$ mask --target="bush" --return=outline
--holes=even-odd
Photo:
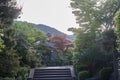
[[[111,67],[107,67],[102,69],[101,69],[99,73],[100,80],[109,80],[111,73],[112,75],[113,69]]]
[[[88,70],[88,66],[86,65],[78,65],[76,64],[74,65],[77,73],[81,71],[85,71]]]
[[[87,71],[82,71],[78,73],[78,80],[84,80],[90,77],[89,72]]]
[[[14,78],[6,77],[6,78],[1,79],[3,80],[16,80]]]
[[[26,79],[28,75],[29,67],[21,67],[18,72],[17,76],[17,80],[26,80]]]

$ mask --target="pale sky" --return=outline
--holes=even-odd
[[[76,25],[75,17],[72,13],[72,8],[70,6],[70,0],[21,0],[25,2],[22,2],[23,6],[22,12],[24,13],[20,15],[22,16],[21,17],[20,20],[34,23],[39,24],[44,24],[55,28],[67,34],[71,34],[72,33],[67,31],[67,29],[70,27],[78,27],[77,23]]]

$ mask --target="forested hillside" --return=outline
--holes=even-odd
[[[49,33],[53,35],[66,35],[66,36],[70,41],[74,41],[76,37],[76,35],[72,34],[74,35],[69,35],[62,32],[56,29],[51,27],[52,26],[48,26],[43,24],[36,24],[32,23],[36,29],[37,27],[37,29],[42,31],[46,34]],[[21,26],[26,25],[25,22],[19,21],[18,21],[20,25],[23,25]],[[27,23],[29,23],[28,21]]]

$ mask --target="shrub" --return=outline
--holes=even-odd
[[[82,71],[78,73],[78,80],[84,80],[90,77],[89,72],[87,71]]]
[[[77,73],[81,71],[85,71],[88,70],[88,66],[86,65],[78,65],[76,64],[74,65]]]
[[[29,67],[21,67],[18,72],[17,76],[17,80],[26,80],[26,79],[28,75]]]
[[[110,76],[113,71],[114,70],[110,67],[106,67],[106,68],[101,69],[99,73],[100,80],[109,80]]]
[[[6,77],[6,78],[1,79],[3,80],[16,80],[14,78]]]

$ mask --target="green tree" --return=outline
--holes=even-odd
[[[115,45],[117,45],[117,49],[119,53],[120,51],[120,17],[119,19],[120,15],[120,9],[116,14],[114,18],[115,22],[115,30],[117,37],[117,41],[116,39],[117,44]],[[119,56],[120,58],[120,52],[118,57],[118,55],[115,56],[116,60]],[[117,67],[116,69],[116,75],[117,73]],[[119,65],[115,66],[116,67]],[[118,64],[118,63],[117,62],[117,64]]]
[[[2,29],[0,29],[0,52],[1,52],[4,47],[3,42],[3,40],[1,38],[3,36]]]
[[[45,43],[47,39],[47,36],[42,31],[38,30],[35,28],[34,27],[35,25],[31,23],[25,22],[16,22],[15,21],[14,26],[16,30],[16,34],[17,44],[16,48],[19,54],[22,58],[21,57],[21,62],[22,66],[25,65],[29,65],[31,67],[35,67],[36,65],[36,63],[40,63],[41,64],[46,65],[50,64],[50,50],[49,48]]]
[[[2,30],[2,34],[1,38],[3,41],[3,43],[4,47],[0,53],[0,76],[3,77],[15,77],[15,76],[17,73],[19,66],[19,58],[15,50],[14,51],[15,43],[14,30],[12,26],[12,24],[14,20],[15,19],[17,18],[19,14],[21,9],[17,7],[17,5],[16,0],[12,1],[14,0],[1,0],[0,3],[1,7],[0,5],[0,28]]]
[[[120,14],[120,9],[116,14],[114,18],[115,22],[115,26],[116,24],[115,29],[117,36],[117,43],[118,47],[117,48],[120,53],[120,18],[119,20]]]
[[[14,25],[17,30],[23,31],[23,32],[27,37],[28,42],[32,44],[32,45],[36,43],[38,41],[40,41],[47,40],[47,36],[45,35],[46,34],[41,31],[33,27],[36,26],[32,23],[24,22],[15,22]]]
[[[71,0],[71,6],[73,9],[73,13],[76,17],[76,20],[77,22],[80,26],[78,30],[71,28],[71,31],[73,31],[78,34],[76,39],[75,42],[75,47],[74,60],[76,61],[75,64],[77,63],[79,65],[81,63],[90,63],[90,60],[93,64],[94,65],[99,62],[99,60],[98,60],[92,56],[95,56],[99,59],[98,55],[99,56],[105,57],[105,59],[102,58],[101,57],[100,62],[104,62],[108,67],[109,62],[114,58],[105,54],[113,54],[113,50],[114,51],[116,46],[114,45],[116,40],[115,35],[113,30],[110,29],[114,28],[114,24],[113,20],[115,13],[119,10],[120,6],[120,1],[118,0],[104,0],[106,1],[100,0],[89,0],[91,1],[83,0]],[[102,64],[101,67],[106,65],[101,63]],[[98,44],[99,40],[101,44]],[[103,48],[104,52],[102,52],[102,50]],[[114,48],[112,47],[110,46],[114,46]],[[107,59],[111,58],[110,60]],[[95,70],[90,69],[93,71]],[[98,67],[94,68],[95,69]],[[102,47],[101,45],[102,43]],[[102,53],[101,55],[101,51]]]
[[[96,30],[96,28],[100,28],[102,27],[106,29],[108,29],[112,28],[114,24],[113,21],[114,16],[117,11],[119,10],[120,6],[120,1],[118,0],[104,0],[106,1],[100,0],[93,0],[89,1],[85,0],[72,0],[71,5],[74,10],[73,13],[76,17],[76,20],[77,22],[80,26],[81,27],[83,28],[81,29],[88,30],[92,29]]]

